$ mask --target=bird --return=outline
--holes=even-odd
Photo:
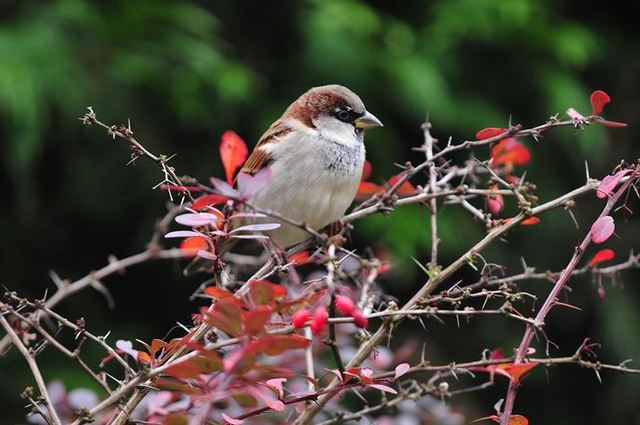
[[[251,197],[249,204],[260,209],[273,211],[292,221],[305,224],[315,230],[319,230],[341,218],[355,198],[362,174],[365,161],[364,130],[383,126],[382,122],[366,108],[359,96],[349,89],[341,85],[332,84],[311,88],[296,99],[274,123],[262,135],[240,171],[254,176],[266,167],[270,167],[271,179]],[[309,238],[308,231],[276,219],[281,226],[267,233],[279,248],[288,248]]]

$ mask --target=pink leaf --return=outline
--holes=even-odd
[[[387,392],[393,394],[397,394],[397,391],[394,389],[386,385],[380,384],[371,384],[366,387],[371,387],[377,389],[381,391]]]
[[[284,410],[285,406],[283,402],[279,400],[266,400],[265,403],[267,406],[276,411],[280,412]]]
[[[271,181],[272,175],[271,167],[265,167],[253,176],[247,173],[241,172],[238,176],[237,185],[240,193],[244,199],[248,200],[263,187]]]
[[[115,345],[118,349],[127,354],[128,354],[136,359],[138,355],[138,351],[134,349],[133,348],[132,342],[127,340],[117,340]]]
[[[211,183],[219,194],[223,196],[233,198],[237,198],[239,194],[232,186],[223,180],[219,179],[215,177],[211,177],[210,180]]]
[[[407,373],[407,371],[410,369],[410,365],[407,363],[403,363],[396,366],[395,371],[394,379],[398,379],[401,376]]]
[[[174,238],[193,237],[204,237],[204,235],[198,232],[192,231],[188,231],[184,230],[186,231],[175,231],[167,233],[164,237],[167,238]]]
[[[613,233],[615,229],[615,225],[613,217],[607,215],[599,218],[593,224],[591,228],[591,234],[592,240],[595,244],[599,244],[605,242]]]
[[[199,250],[196,255],[199,257],[210,260],[216,260],[217,258],[217,256],[211,252],[204,250]]]
[[[231,234],[242,231],[268,231],[278,229],[281,225],[278,223],[262,223],[260,224],[252,224],[239,227],[235,229],[230,232]]]
[[[623,177],[627,174],[633,170],[629,169],[626,169],[620,171],[613,175],[608,175],[603,178],[599,185],[597,189],[596,196],[601,199],[608,197],[610,194],[620,182]]]
[[[232,418],[225,413],[222,413],[222,416],[225,421],[229,424],[234,425],[240,425],[244,423],[244,420]]]
[[[179,215],[175,217],[175,221],[180,224],[187,226],[203,226],[209,224],[213,224],[220,220],[220,217],[216,215],[209,213],[202,212],[198,213],[187,213]]]
[[[287,381],[287,378],[273,378],[266,381],[265,385],[277,392],[279,398],[284,398],[283,383]]]
[[[233,238],[238,239],[253,239],[258,240],[256,239],[261,239],[265,240],[270,238],[269,237],[265,235],[255,234],[235,234],[230,236]]]

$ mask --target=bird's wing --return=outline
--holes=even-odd
[[[282,120],[276,120],[260,138],[253,151],[243,166],[240,172],[244,172],[253,175],[265,167],[267,167],[273,160],[273,156],[271,147],[281,139],[292,131],[291,127],[283,122]]]

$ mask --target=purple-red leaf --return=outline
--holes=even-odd
[[[631,169],[626,169],[620,171],[613,175],[608,175],[603,178],[599,185],[597,189],[596,196],[601,199],[609,196],[609,195],[615,188],[620,182],[625,175],[632,171]]]
[[[239,227],[235,229],[230,232],[231,234],[236,233],[242,231],[268,231],[278,229],[281,225],[278,223],[261,223],[257,224],[252,224]]]
[[[209,224],[215,224],[216,222],[221,220],[220,216],[210,213],[202,212],[197,213],[187,213],[179,215],[175,217],[175,221],[180,224],[187,226],[203,226]]]
[[[397,391],[394,389],[386,385],[380,384],[371,384],[366,387],[369,387],[374,388],[384,392],[387,392],[393,394],[397,394]]]
[[[199,250],[196,255],[199,257],[209,260],[215,261],[217,258],[217,256],[213,253],[206,250]]]
[[[241,172],[238,176],[237,184],[238,190],[244,199],[247,200],[252,198],[254,194],[271,181],[272,175],[271,167],[265,167],[253,176],[247,173]]]
[[[184,230],[186,231],[175,231],[167,233],[164,237],[167,238],[174,238],[193,237],[204,237],[204,235],[198,232],[194,231],[188,231]]]
[[[591,228],[591,234],[592,240],[595,244],[599,244],[605,242],[613,233],[615,229],[615,225],[613,217],[607,215],[599,218],[593,224]]]
[[[211,177],[210,180],[211,183],[219,194],[226,197],[234,198],[238,198],[239,196],[238,192],[229,184],[223,180],[215,177]]]
[[[229,416],[225,413],[222,413],[222,416],[226,423],[230,424],[231,425],[240,425],[244,423],[244,420],[238,419],[233,418]]]
[[[127,354],[128,354],[134,358],[137,358],[138,354],[138,350],[133,349],[133,345],[131,341],[125,340],[117,340],[115,345],[118,349]]]

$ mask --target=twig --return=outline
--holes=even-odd
[[[108,276],[121,271],[127,268],[150,260],[159,259],[176,259],[185,258],[188,254],[181,250],[177,249],[158,250],[153,248],[123,259],[110,261],[108,265],[96,271],[91,273],[76,281],[60,286],[53,296],[48,299],[44,302],[44,307],[48,309],[52,308],[67,297],[87,287],[92,285],[95,280],[101,280]],[[4,353],[11,342],[6,334],[0,341],[0,354]]]
[[[534,324],[529,324],[526,329],[523,337],[517,351],[514,363],[519,364],[523,362],[536,331],[543,326],[545,317],[557,301],[558,295],[571,276],[578,263],[592,239],[591,231],[589,231],[575,251],[571,259],[568,264],[562,272],[536,316]],[[500,425],[509,425],[509,421],[512,413],[518,385],[514,382],[511,382],[508,389],[503,411],[500,416]],[[609,214],[620,198],[630,187],[635,181],[635,179],[629,179],[621,185],[619,189],[609,198],[599,217]]]
[[[451,264],[436,275],[429,279],[405,305],[402,310],[412,309],[425,300],[427,296],[433,292],[437,286],[466,264],[474,256],[528,217],[525,213],[521,213],[509,221],[494,228],[482,239]],[[360,347],[346,367],[358,367],[384,339],[392,323],[396,325],[403,317],[394,317],[391,322],[386,322],[364,343]],[[589,181],[582,186],[568,193],[530,210],[530,215],[537,215],[563,205],[566,200],[574,198],[594,190],[597,183],[593,181]],[[318,398],[316,404],[308,406],[303,413],[295,421],[295,425],[309,424],[313,418],[326,404],[331,398],[331,394]],[[335,379],[327,386],[331,388],[338,385],[339,381]]]
[[[107,130],[108,135],[114,138],[118,137],[128,142],[133,152],[133,160],[140,156],[146,157],[159,165],[164,176],[164,180],[157,187],[166,182],[170,185],[178,186],[183,188],[182,194],[187,196],[192,202],[194,199],[190,192],[183,184],[181,180],[175,172],[175,168],[167,164],[173,157],[160,154],[156,155],[147,150],[142,144],[135,139],[134,134],[129,123],[126,127],[122,125],[118,126],[113,125],[109,126],[98,120],[96,115],[92,108],[88,107],[88,111],[80,120],[86,125],[95,124]],[[168,194],[171,196],[170,189]]]
[[[48,415],[44,418],[49,423],[56,425],[61,425],[61,421],[56,412],[54,404],[52,402],[41,373],[33,355],[25,346],[11,326],[3,315],[0,315],[0,323],[7,333],[14,345],[20,352],[27,362],[31,370],[32,375],[36,381],[39,390],[47,405]]]
[[[437,171],[436,166],[433,160],[433,149],[435,141],[430,132],[431,124],[428,122],[424,122],[422,126],[424,137],[424,143],[426,159],[429,164],[428,166],[429,172],[429,189],[431,193],[436,193],[436,187]],[[435,268],[438,264],[438,245],[440,241],[438,236],[437,213],[437,201],[435,197],[429,200],[430,212],[431,246],[431,258],[429,266]]]

